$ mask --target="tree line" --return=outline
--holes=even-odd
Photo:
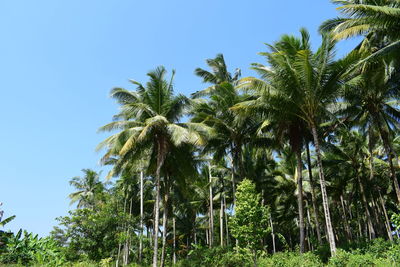
[[[197,68],[194,72],[206,86],[189,96],[175,93],[175,70],[169,75],[164,67],[160,66],[147,73],[148,79],[144,84],[131,79],[134,90],[113,88],[110,95],[121,106],[112,121],[98,130],[112,133],[97,148],[104,153],[100,162],[112,168],[106,178],[117,178],[114,183],[100,182],[100,174],[88,169],[83,170],[84,175],[70,180],[77,190],[69,196],[78,206],[67,216],[59,218],[61,227],[56,227],[52,234],[69,252],[71,260],[86,255],[89,259],[98,260],[111,257],[124,266],[130,262],[152,263],[154,267],[176,262],[188,256],[200,246],[251,249],[256,259],[259,251],[272,253],[289,249],[303,253],[316,250],[328,243],[330,255],[335,256],[338,247],[352,242],[381,238],[393,241],[398,238],[396,215],[400,201],[400,188],[398,183],[400,142],[398,131],[400,121],[399,96],[400,4],[397,0],[361,0],[335,1],[342,16],[325,22],[320,27],[322,40],[317,49],[312,49],[308,30],[300,29],[299,35],[284,35],[276,42],[266,45],[266,51],[259,53],[261,63],[253,63],[250,68],[258,74],[254,77],[242,77],[240,70],[230,71],[222,54],[207,60],[208,69]],[[340,58],[335,55],[337,41],[355,36],[364,36],[361,42],[348,54]]]

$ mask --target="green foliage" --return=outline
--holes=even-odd
[[[9,238],[8,238],[5,251],[0,255],[0,262],[9,264],[14,263],[18,263],[26,265],[34,263],[39,265],[54,266],[61,266],[65,263],[65,259],[61,251],[61,248],[57,245],[56,241],[49,237],[43,238],[39,238],[38,235],[34,235],[25,231],[20,230],[17,234],[13,235]]]
[[[384,266],[386,265],[380,265],[385,262],[388,263],[387,260],[384,260],[375,258],[373,254],[369,253],[365,254],[361,254],[354,252],[347,252],[339,249],[337,252],[336,256],[331,258],[329,261],[328,266],[352,266],[356,267],[371,266]],[[389,263],[388,265],[385,266],[389,266]]]
[[[178,262],[176,266],[183,267],[200,267],[205,266],[228,267],[237,267],[252,266],[253,262],[251,251],[247,249],[243,249],[234,251],[231,249],[218,247],[214,248],[207,248],[199,246],[195,249],[191,251],[187,258]]]
[[[282,253],[277,253],[269,257],[261,258],[258,262],[258,266],[263,267],[271,266],[276,267],[299,267],[297,266],[312,267],[323,266],[321,260],[314,254],[310,252],[302,254],[300,254],[293,252],[280,252]]]
[[[329,258],[328,266],[396,266],[400,265],[400,243],[394,243],[380,239],[376,239],[370,242],[362,242],[350,244],[346,245],[347,249],[346,250],[340,249],[335,257]]]
[[[74,211],[71,211],[69,216],[58,218],[60,225],[65,228],[64,235],[68,240],[68,245],[65,249],[65,252],[69,260],[78,260],[86,257],[90,260],[100,261],[102,259],[110,257],[112,255],[116,255],[116,250],[118,247],[119,237],[123,236],[123,229],[120,228],[123,222],[130,222],[130,219],[125,215],[117,210],[114,203],[111,201],[95,210],[87,209],[78,209]]]
[[[400,213],[393,213],[391,217],[391,220],[394,225],[395,225],[396,229],[396,230],[400,230]]]
[[[235,213],[230,222],[231,231],[233,236],[238,240],[240,247],[246,247],[254,251],[262,248],[262,239],[267,235],[270,230],[268,224],[269,212],[267,208],[261,205],[261,195],[256,193],[255,184],[245,178],[238,186],[236,194],[236,200]]]

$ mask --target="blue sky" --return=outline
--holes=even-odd
[[[321,22],[338,15],[334,6],[328,0],[280,1],[254,0],[250,1],[218,0],[191,1],[185,0],[151,0],[145,1],[123,0],[112,1],[96,0],[70,0],[66,1],[42,0],[33,1],[3,0],[0,4],[0,122],[0,202],[4,203],[5,216],[16,215],[16,219],[7,227],[13,231],[22,228],[45,236],[56,223],[55,218],[67,214],[70,207],[67,196],[72,190],[68,183],[71,177],[79,175],[82,168],[103,169],[98,164],[101,154],[95,152],[95,147],[106,135],[96,133],[99,127],[109,122],[118,108],[108,96],[110,89],[116,86],[129,87],[128,78],[146,82],[146,72],[159,65],[164,65],[169,69],[176,69],[176,92],[188,94],[204,87],[193,73],[195,67],[205,67],[204,60],[222,52],[231,70],[240,67],[243,75],[254,75],[248,68],[251,62],[264,62],[257,53],[266,49],[263,43],[270,43],[276,40],[283,34],[297,34],[300,27],[308,27],[315,47],[320,40],[317,30]],[[339,43],[338,54],[343,54],[354,46],[355,40]]]

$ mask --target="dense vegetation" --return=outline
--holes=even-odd
[[[135,89],[113,88],[111,95],[121,107],[112,122],[99,129],[112,134],[97,147],[104,153],[101,162],[111,168],[106,182],[101,182],[101,174],[89,169],[83,169],[83,175],[70,181],[76,191],[69,196],[76,207],[68,216],[58,218],[59,222],[49,237],[43,238],[30,234],[0,232],[0,261],[4,263],[91,266],[127,265],[154,266],[369,266],[387,266],[400,265],[400,214],[399,158],[400,148],[399,126],[400,66],[398,60],[400,49],[400,2],[396,0],[334,0],[343,16],[324,22],[320,29],[322,41],[317,50],[312,50],[307,29],[301,29],[298,36],[284,35],[260,53],[263,64],[254,63],[251,67],[259,77],[242,77],[239,68],[231,74],[222,54],[206,61],[209,69],[196,68],[195,73],[207,85],[189,97],[174,94],[175,71],[169,75],[162,65],[147,73],[148,81],[144,84],[131,80]],[[364,36],[363,41],[352,51],[339,60],[335,55],[335,46],[338,41],[352,36]],[[3,226],[13,218],[2,221]]]

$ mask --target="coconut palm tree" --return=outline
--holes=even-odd
[[[364,208],[366,221],[368,226],[369,236],[371,239],[376,237],[376,231],[373,226],[372,217],[365,187],[365,181],[363,181],[364,163],[366,160],[368,151],[366,141],[359,132],[349,130],[345,129],[338,134],[338,135],[341,140],[341,145],[335,145],[328,143],[324,144],[326,152],[325,160],[334,161],[333,168],[337,168],[337,166],[352,171],[350,175],[358,186],[362,202]]]
[[[219,161],[225,156],[229,155],[231,160],[232,170],[233,203],[235,203],[235,190],[236,184],[239,179],[244,177],[242,157],[242,148],[245,143],[249,141],[249,136],[255,129],[256,121],[252,118],[235,113],[231,108],[235,105],[248,99],[248,95],[242,93],[235,88],[236,83],[240,76],[240,70],[237,68],[233,77],[228,70],[224,58],[222,54],[218,54],[215,59],[207,59],[206,61],[212,72],[199,68],[195,69],[195,74],[203,79],[203,82],[213,84],[205,89],[204,89],[193,94],[192,109],[191,113],[193,117],[191,121],[195,123],[200,123],[213,129],[214,134],[209,138],[208,142],[203,151],[205,153],[212,153],[215,159]],[[198,99],[202,96],[207,96],[209,99]]]
[[[328,20],[323,23],[319,29],[323,32],[332,32],[335,39],[337,40],[344,39],[355,36],[365,36],[370,39],[378,39],[382,41],[384,45],[379,50],[375,51],[367,58],[364,61],[370,60],[392,52],[398,53],[400,48],[400,34],[398,30],[400,26],[400,2],[396,0],[349,0],[345,1],[341,0],[332,0],[333,3],[340,5],[338,9],[341,13],[343,17]]]
[[[374,62],[365,62],[355,71],[353,81],[350,82],[343,92],[343,108],[339,110],[339,116],[347,118],[352,122],[354,126],[358,127],[369,136],[370,150],[373,146],[376,134],[382,141],[385,149],[389,165],[391,178],[398,202],[400,204],[400,188],[396,173],[396,167],[398,164],[396,154],[393,148],[393,140],[395,137],[395,132],[400,128],[400,112],[398,105],[399,91],[397,90],[399,73],[395,65],[385,60],[381,59]],[[376,47],[374,42],[365,41],[362,47],[355,51],[362,58],[368,57]]]
[[[77,208],[91,208],[93,209],[100,195],[105,189],[103,183],[99,180],[100,174],[90,169],[83,169],[84,177],[73,177],[69,184],[77,189],[77,191],[70,194],[69,197],[71,200],[71,204],[78,202]]]
[[[271,53],[260,53],[266,57],[268,62],[274,70],[261,64],[253,64],[253,68],[259,73],[263,80],[250,77],[241,80],[241,86],[249,90],[253,90],[258,97],[254,100],[252,100],[238,104],[235,108],[247,110],[252,114],[259,112],[263,113],[263,122],[261,130],[272,130],[276,144],[283,144],[287,139],[294,154],[295,152],[297,163],[297,180],[298,192],[303,192],[302,171],[303,165],[301,155],[306,129],[306,124],[304,120],[299,119],[298,115],[301,111],[298,106],[292,104],[299,96],[295,93],[287,95],[281,93],[284,87],[289,89],[298,86],[295,79],[287,79],[288,65],[285,63],[287,59],[294,60],[298,51],[310,50],[309,36],[307,31],[301,29],[302,38],[296,38],[292,36],[285,35],[273,45],[269,45]],[[303,193],[298,193],[298,205],[300,240],[300,252],[303,253],[305,248],[304,245],[305,238],[304,229],[304,220]],[[274,71],[279,69],[281,71]]]
[[[266,67],[255,63],[254,67],[261,73],[263,80],[253,78],[243,82],[245,87],[254,87],[263,92],[267,99],[271,96],[276,97],[278,106],[282,105],[285,110],[287,109],[289,114],[294,115],[303,123],[312,134],[317,160],[326,226],[331,252],[334,255],[336,251],[336,247],[330,215],[329,206],[324,173],[322,162],[320,145],[321,137],[318,132],[320,124],[332,118],[332,115],[328,108],[334,103],[345,81],[346,73],[348,67],[355,63],[357,58],[352,54],[338,61],[333,61],[335,42],[329,35],[323,35],[322,44],[316,53],[312,51],[309,44],[309,33],[302,28],[300,40],[294,37],[286,36],[282,38],[282,42],[274,46],[270,46],[270,53],[264,53],[270,66]],[[297,50],[293,45],[300,46],[301,43],[305,44]],[[282,81],[275,87],[274,80]],[[264,125],[271,122],[266,121]],[[291,83],[287,87],[286,83]],[[260,97],[260,102],[264,101]]]
[[[207,59],[206,62],[212,72],[199,68],[195,68],[195,75],[196,75],[202,78],[204,83],[209,83],[213,84],[209,87],[193,94],[193,96],[200,97],[198,96],[210,94],[213,89],[218,85],[226,82],[234,84],[239,80],[241,73],[240,69],[236,69],[233,75],[228,71],[226,63],[223,54],[217,54],[214,59]]]
[[[107,158],[117,155],[122,163],[126,160],[137,160],[146,153],[150,154],[150,158],[155,163],[148,166],[154,166],[154,168],[149,168],[149,173],[155,175],[155,195],[154,234],[153,267],[158,266],[158,248],[160,197],[162,169],[170,151],[173,146],[178,147],[188,143],[196,145],[201,144],[200,137],[179,121],[189,100],[183,95],[174,96],[174,70],[169,80],[166,79],[167,70],[163,67],[158,67],[148,73],[149,81],[144,85],[135,81],[130,81],[137,86],[137,91],[131,91],[121,88],[112,89],[111,96],[117,100],[121,106],[121,112],[115,116],[115,121],[102,127],[100,131],[108,131],[119,130],[121,131],[109,137],[100,144],[98,148],[108,147],[105,158]],[[164,179],[168,178],[165,174]]]

